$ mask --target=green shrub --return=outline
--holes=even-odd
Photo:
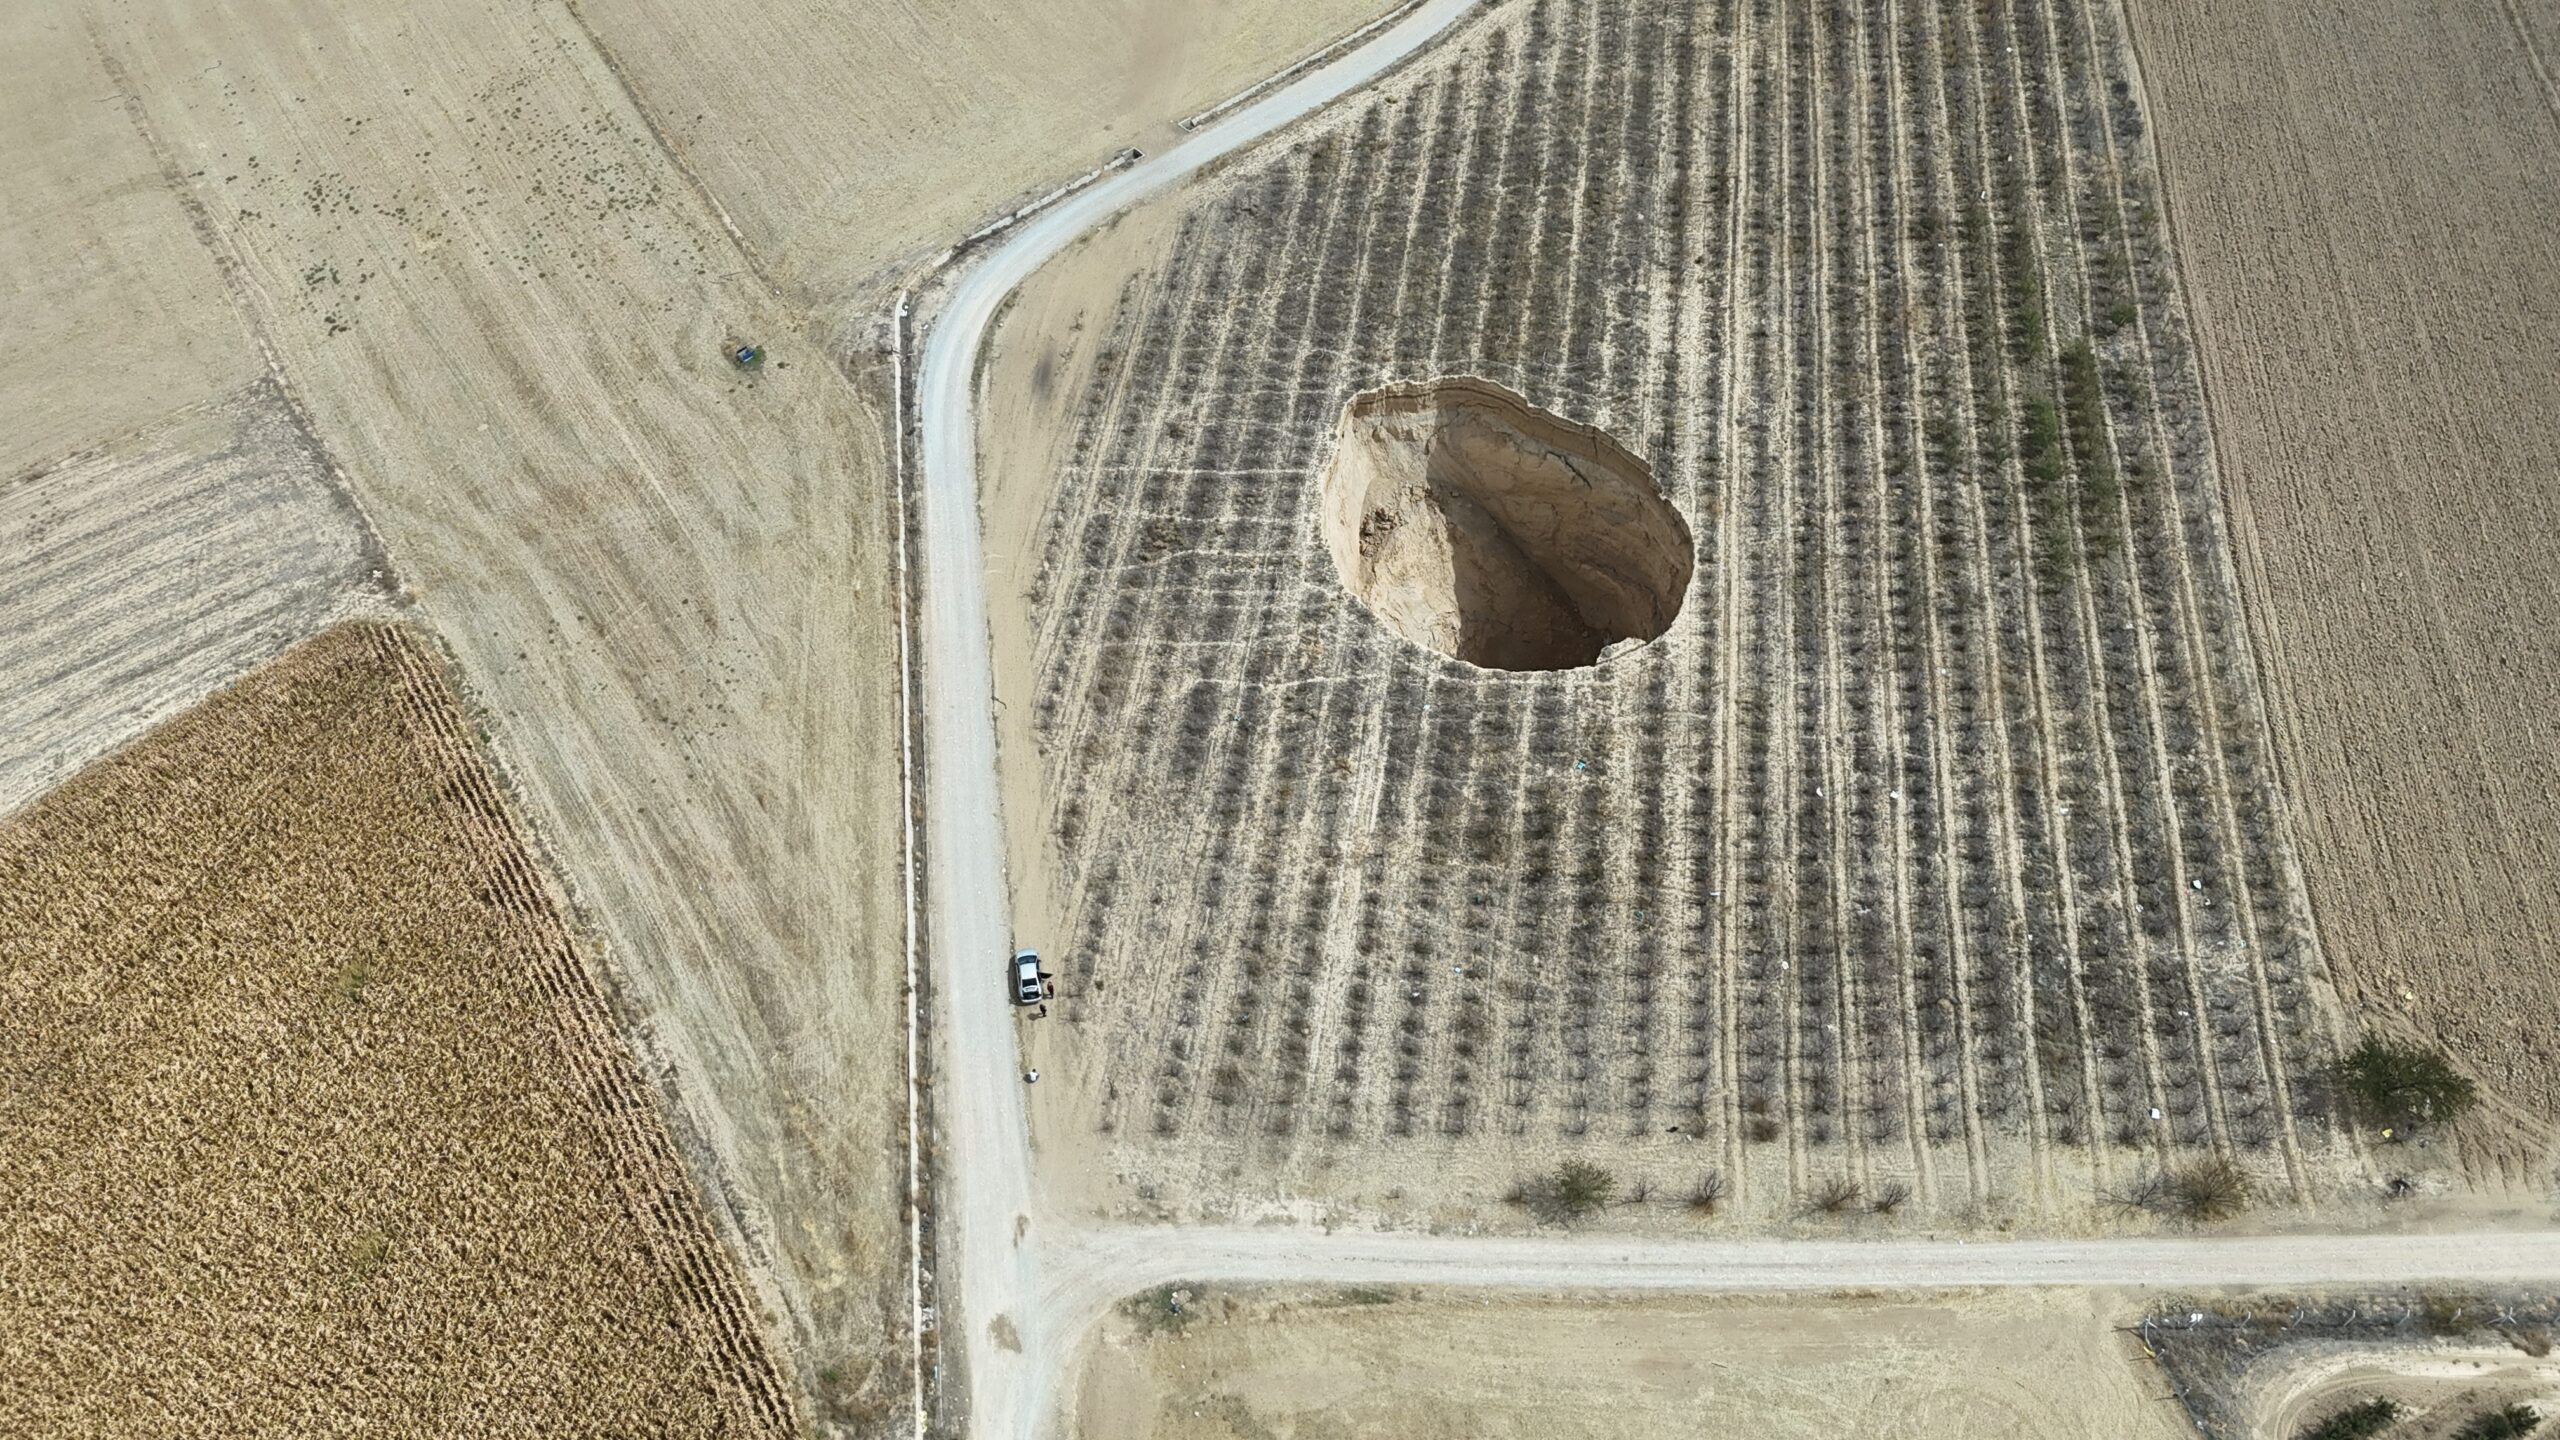
[[[1513,1191],[1513,1198],[1544,1224],[1568,1224],[1584,1218],[1605,1206],[1616,1192],[1617,1181],[1610,1172],[1586,1161],[1573,1161],[1560,1166],[1554,1173],[1523,1182]]]
[[[2371,1123],[2394,1127],[2426,1122],[2448,1123],[2470,1109],[2477,1099],[2475,1083],[2455,1070],[2443,1054],[2422,1046],[2404,1044],[2369,1035],[2334,1066],[2333,1079],[2360,1115]]]
[[[2367,1401],[2346,1407],[2300,1432],[2297,1440],[2367,1440],[2378,1435],[2402,1414],[2400,1406],[2387,1398],[2376,1397]]]
[[[2455,1440],[2519,1440],[2536,1432],[2542,1424],[2543,1417],[2529,1405],[2513,1404],[2477,1417],[2456,1433]]]

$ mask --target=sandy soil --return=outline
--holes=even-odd
[[[1015,195],[1036,193],[1134,143],[1153,149],[1175,120],[1256,80],[1390,8],[1390,0],[1310,0],[1203,5],[1187,0],[1071,0],[1027,6],[991,0],[870,6],[857,24],[832,0],[794,0],[760,8],[755,25],[687,0],[580,0],[577,9],[621,65],[675,153],[700,178],[780,285],[805,301],[838,303],[897,256],[934,253]]]
[[[13,546],[42,534],[53,630],[108,615],[93,654],[12,691],[10,786],[26,791],[335,613],[313,604],[348,543],[311,530],[312,474],[343,472],[418,616],[453,644],[478,715],[622,984],[643,1053],[684,1098],[679,1119],[728,1222],[764,1270],[814,1387],[850,1418],[895,1401],[905,1289],[897,1212],[900,1000],[883,386],[867,358],[851,384],[802,333],[835,333],[883,297],[843,293],[893,255],[935,248],[1010,195],[1051,182],[1367,18],[1370,0],[1204,8],[1153,1],[971,16],[899,6],[788,6],[751,27],[695,5],[450,3],[418,9],[220,0],[171,10],[18,7],[10,12],[0,276],[21,328],[0,369],[12,423],[0,449]],[[170,564],[84,570],[136,536],[73,492],[108,485],[129,503],[221,485],[224,508]],[[270,465],[208,420],[266,374],[308,442]],[[200,591],[183,625],[125,634],[116,615],[181,582]],[[750,380],[717,359],[735,339],[766,340],[774,363]],[[782,301],[774,279],[847,306],[820,320]]]
[[[2560,527],[2551,523],[2550,484],[2560,469],[2560,177],[2560,94],[2550,82],[2559,42],[2547,7],[2496,0],[2310,7],[2255,0],[2133,0],[2130,4],[2240,549],[2241,566],[2318,918],[2357,1019],[2441,1037],[2519,1112],[2476,1157],[2492,1175],[2505,1163],[2539,1188],[2560,1103],[2560,754],[2560,588]]]
[[[389,609],[383,563],[349,497],[336,486],[318,449],[271,385],[259,384],[128,438],[0,483],[0,613],[10,618],[0,629],[0,815],[16,809],[78,769],[338,617]]]
[[[1383,1288],[1285,1296],[1192,1294],[1178,1330],[1150,1295],[1092,1342],[1071,1431],[1090,1440],[1298,1440],[1347,1435],[1556,1437],[1566,1440],[1704,1433],[1786,1437],[1852,1434],[1904,1440],[1988,1436],[2166,1440],[2183,1432],[2175,1407],[2163,1405],[2138,1350],[2111,1328],[2126,1304],[2112,1294],[2063,1291],[1882,1300],[1858,1295],[1739,1301],[1445,1296]]]
[[[221,285],[214,261],[191,230],[179,196],[162,186],[160,162],[124,118],[75,6],[10,5],[0,15],[0,131],[9,137],[0,162],[0,290],[9,310],[9,337],[0,354],[0,487],[35,465],[91,448],[248,384],[264,369]]]
[[[795,1434],[789,1384],[738,1270],[706,1219],[651,1094],[482,760],[427,639],[363,624],[332,630],[49,794],[0,830],[0,1216],[0,1433],[55,1436]]]

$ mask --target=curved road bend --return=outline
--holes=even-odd
[[[1035,1202],[1013,1018],[1002,985],[1009,926],[975,464],[974,373],[987,329],[1005,297],[1051,257],[1097,224],[1208,164],[1365,84],[1432,40],[1470,9],[1477,0],[1433,0],[1349,53],[1026,221],[976,262],[951,290],[925,344],[918,394],[923,479],[922,634],[929,819],[926,870],[938,1027],[943,1044],[937,1089],[946,1148],[938,1229],[945,1303],[957,1300],[945,1330],[963,1337],[971,1432],[985,1440],[1035,1437],[1045,1418],[1047,1374],[1025,1362],[1076,1339],[1049,1326],[1037,1306],[1043,1219]]]
[[[988,327],[1004,299],[1046,261],[1095,225],[1218,158],[1365,84],[1441,34],[1478,0],[1432,0],[1361,47],[1027,221],[958,280],[927,337],[919,386],[923,480],[923,635],[929,830],[926,877],[942,1059],[938,1091],[946,1142],[940,1229],[946,1333],[958,1335],[967,1367],[969,1431],[981,1440],[1038,1440],[1075,1345],[1118,1297],[1169,1281],[1495,1285],[1551,1289],[1710,1290],[2008,1285],[2170,1286],[2560,1282],[2560,1232],[2376,1236],[2185,1237],[2055,1241],[1668,1240],[1594,1237],[1469,1237],[1217,1227],[1071,1229],[1037,1205],[1013,1020],[1002,982],[1010,943],[975,464],[975,369]]]

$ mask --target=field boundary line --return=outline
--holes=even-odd
[[[263,293],[250,277],[246,259],[221,228],[151,120],[138,90],[94,19],[88,26],[92,50],[116,93],[120,108],[150,153],[165,187],[176,200],[223,282],[227,301],[264,363],[267,378],[298,431],[329,478],[332,495],[356,517],[367,557],[380,572],[382,592],[396,611],[405,612],[411,599],[372,515],[332,449],[324,443],[309,410],[289,376],[257,298]],[[123,437],[114,437],[97,448],[104,450]],[[136,426],[132,434],[147,433],[151,426]],[[151,425],[166,424],[166,415]]]
[[[925,1311],[921,1143],[920,1022],[917,927],[915,773],[908,531],[905,350],[911,291],[902,286],[892,309],[893,466],[900,706],[903,929],[907,1010],[905,1067],[907,1089],[905,1202],[910,1258],[911,1360],[913,1413],[919,1440],[928,1432],[924,1353]]]
[[[792,1349],[758,1316],[746,1254],[725,1235],[662,1106],[642,1063],[642,1052],[620,1022],[606,965],[569,929],[566,899],[536,858],[529,825],[505,792],[452,682],[456,668],[417,628],[399,622],[367,622],[356,632],[373,656],[397,674],[393,703],[422,759],[444,781],[448,822],[467,837],[463,850],[479,858],[494,909],[514,934],[544,996],[564,1060],[592,1087],[590,1119],[618,1163],[611,1182],[638,1225],[664,1242],[648,1250],[672,1287],[709,1316],[731,1373],[768,1421],[786,1427],[802,1419]],[[595,1104],[597,1094],[627,1103]]]

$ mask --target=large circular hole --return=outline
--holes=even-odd
[[[1446,378],[1367,391],[1349,401],[1320,487],[1324,536],[1345,584],[1388,626],[1404,637],[1483,668],[1550,671],[1592,665],[1618,645],[1657,638],[1678,614],[1695,566],[1688,526],[1660,493],[1644,463],[1603,431],[1555,416],[1500,386],[1474,378]]]

